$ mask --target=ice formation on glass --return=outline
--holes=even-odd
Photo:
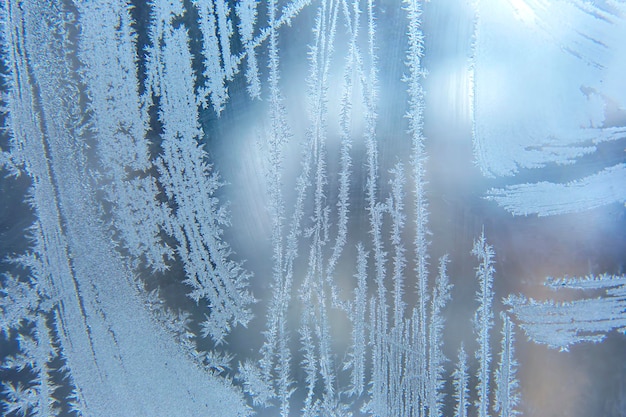
[[[3,357],[2,408],[5,415],[163,416],[244,415],[317,416],[516,416],[524,411],[515,333],[520,327],[531,342],[565,350],[579,342],[602,342],[610,331],[626,329],[625,278],[618,274],[591,274],[585,278],[548,279],[547,284],[557,290],[597,291],[568,301],[537,301],[517,293],[496,298],[497,258],[488,228],[473,228],[473,247],[463,255],[443,252],[432,243],[443,230],[432,230],[429,141],[425,131],[428,48],[424,29],[426,4],[419,0],[379,2],[372,0],[148,0],[6,0],[1,7],[4,132],[0,162],[6,174],[27,177],[30,185],[25,197],[35,220],[27,231],[30,245],[26,253],[9,253],[0,291],[0,327],[2,342],[15,347]],[[606,144],[624,142],[626,6],[618,1],[480,1],[465,3],[474,33],[467,62],[473,155],[468,155],[484,175],[501,181],[480,194],[514,215],[558,216],[626,202],[626,167],[623,161],[595,162],[559,181],[554,174],[580,165],[600,154]],[[219,120],[249,117],[248,104],[260,113],[249,119],[261,168],[258,191],[266,233],[253,244],[268,256],[263,265],[243,262],[230,242],[234,220],[227,196],[252,189],[225,181],[218,171]],[[474,284],[473,340],[452,340],[446,334],[457,283],[470,278]],[[455,259],[472,254],[473,270],[459,274]],[[183,289],[189,303],[172,301],[171,289]],[[385,71],[392,59],[401,70],[393,81]],[[289,55],[296,44],[306,65]],[[403,85],[390,101],[388,85]],[[252,346],[239,346],[243,333]]]

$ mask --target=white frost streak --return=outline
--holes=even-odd
[[[187,31],[183,28],[176,28],[164,38],[163,58],[164,78],[160,81],[164,91],[161,100],[161,120],[163,124],[163,154],[157,164],[166,196],[175,202],[176,208],[168,227],[179,243],[177,250],[183,262],[187,278],[185,282],[194,289],[189,296],[197,302],[202,299],[207,300],[210,311],[203,325],[203,334],[220,343],[230,331],[232,325],[240,324],[245,326],[252,316],[248,306],[254,300],[247,288],[249,274],[237,263],[228,259],[231,253],[227,244],[221,239],[222,227],[229,223],[226,214],[214,194],[220,184],[219,179],[207,162],[207,155],[196,141],[203,136],[198,121],[198,104],[193,93],[194,78],[191,68],[191,55],[189,51]]]
[[[187,357],[169,334],[152,319],[137,292],[135,280],[124,259],[116,250],[108,232],[99,219],[101,214],[85,173],[84,132],[78,115],[82,114],[76,73],[73,68],[69,36],[65,29],[72,21],[72,13],[62,9],[62,2],[10,2],[6,3],[7,16],[8,49],[14,52],[9,61],[12,75],[10,104],[16,111],[11,114],[11,128],[17,145],[28,152],[17,151],[14,162],[21,163],[34,182],[34,205],[44,249],[42,266],[51,280],[46,289],[53,298],[54,317],[60,352],[66,363],[76,388],[75,408],[94,416],[149,415],[202,415],[218,405],[231,415],[244,415],[248,412],[239,394],[228,382],[215,378],[199,368]],[[43,349],[47,331],[39,320],[35,333]],[[38,366],[42,371],[46,353],[36,352]],[[28,125],[28,132],[16,127]]]
[[[194,0],[194,4],[198,10],[199,18],[199,27],[202,33],[203,39],[204,70],[205,84],[202,96],[206,97],[208,96],[215,111],[219,115],[223,109],[225,104],[228,99],[228,91],[225,83],[227,75],[223,66],[223,58],[220,46],[220,40],[217,20],[215,16],[215,12],[213,0],[202,2]],[[206,99],[203,99],[202,104],[207,107]]]
[[[517,175],[521,169],[547,169],[557,165],[559,170],[575,172],[576,168],[567,166],[593,159],[602,160],[600,143],[610,141],[624,141],[626,137],[623,117],[619,115],[626,104],[626,82],[621,74],[626,54],[626,7],[617,1],[607,6],[580,0],[559,0],[551,2],[517,2],[511,5],[506,2],[484,0],[476,3],[477,11],[473,61],[474,91],[473,137],[475,162],[486,177],[503,177]],[[510,185],[504,188],[490,191],[487,196],[515,215],[535,214],[545,216],[584,211],[626,200],[625,172],[623,164],[605,167],[596,173],[567,184],[555,184],[544,182]],[[532,59],[517,53],[521,48],[532,52]]]
[[[469,404],[469,379],[467,359],[468,358],[463,345],[461,345],[458,354],[458,359],[456,367],[452,375],[454,388],[454,397],[456,402],[455,411],[455,417],[467,417]]]
[[[113,225],[120,235],[125,246],[133,257],[144,257],[148,265],[155,270],[166,270],[165,260],[171,257],[172,251],[159,239],[160,227],[164,220],[164,210],[156,201],[157,189],[154,179],[146,173],[151,168],[146,137],[147,120],[140,106],[140,99],[137,88],[135,40],[132,34],[128,5],[121,0],[108,2],[98,2],[84,1],[77,4],[81,29],[78,57],[84,67],[81,72],[82,80],[87,87],[89,106],[93,113],[94,136],[100,164],[97,177],[101,188],[106,191],[106,198],[113,208]]]
[[[310,50],[310,66],[308,104],[308,111],[311,124],[307,132],[307,138],[313,146],[313,166],[315,170],[313,181],[313,209],[312,224],[306,234],[311,239],[307,272],[301,291],[301,299],[305,307],[302,320],[304,326],[313,329],[313,345],[305,343],[305,349],[309,350],[313,348],[319,352],[319,372],[323,389],[319,406],[320,410],[305,406],[304,415],[330,414],[337,412],[338,401],[334,361],[331,354],[331,345],[330,324],[328,316],[331,303],[329,299],[329,287],[333,287],[331,272],[325,268],[324,249],[328,242],[328,226],[330,211],[326,201],[327,177],[326,169],[327,157],[326,152],[328,105],[328,76],[333,48],[338,9],[338,2],[323,0],[319,7],[313,32],[314,40]],[[314,375],[307,375],[312,380],[316,379]],[[308,396],[313,396],[310,390]]]
[[[445,322],[443,314],[443,310],[451,297],[450,293],[452,286],[449,281],[447,273],[448,255],[443,255],[439,261],[439,272],[436,282],[431,303],[431,313],[429,327],[428,371],[427,376],[426,402],[428,407],[428,417],[437,417],[441,415],[443,407],[443,391],[445,383],[444,376],[444,365],[446,358],[443,353],[442,345],[443,343],[443,331]]]
[[[478,397],[476,404],[479,417],[488,417],[490,382],[490,365],[492,357],[490,350],[490,331],[493,326],[493,276],[495,269],[493,266],[495,254],[491,245],[486,243],[484,229],[479,239],[475,240],[472,253],[479,260],[479,265],[476,270],[476,276],[479,282],[479,289],[476,294],[476,298],[479,303],[475,318],[475,330],[479,347],[476,353],[476,358],[479,362],[479,368],[477,373],[478,383],[477,385]]]
[[[258,71],[258,64],[255,51],[252,43],[257,16],[257,2],[254,0],[243,0],[236,5],[236,12],[240,21],[238,27],[242,44],[246,52],[247,64],[245,75],[248,83],[248,92],[252,98],[260,98],[261,88]]]
[[[598,343],[605,339],[606,334],[614,330],[626,333],[626,276],[621,276],[604,274],[597,276],[592,275],[581,278],[548,279],[546,284],[556,290],[562,288],[598,290],[604,290],[604,294],[600,297],[578,299],[570,302],[538,301],[520,296],[510,296],[507,300],[510,310],[520,322],[520,326],[531,340],[537,343],[545,344],[552,348],[567,350],[573,344],[584,342]]]
[[[515,358],[515,354],[514,343],[515,339],[514,334],[514,325],[509,316],[505,312],[501,312],[500,316],[503,322],[500,355],[500,361],[495,376],[496,390],[494,409],[500,417],[513,417],[521,414],[515,407],[520,403],[520,395],[518,391],[519,382],[516,377],[516,373],[518,364]]]
[[[428,204],[425,193],[425,173],[426,155],[423,131],[424,93],[422,83],[425,73],[421,62],[424,52],[424,37],[421,28],[421,21],[422,11],[420,2],[413,0],[406,0],[405,5],[409,21],[408,32],[409,48],[407,52],[407,65],[409,69],[409,75],[405,81],[408,83],[409,107],[406,117],[409,122],[409,130],[412,142],[412,156],[413,178],[415,185],[415,225],[416,233],[414,241],[415,251],[415,272],[417,276],[417,291],[419,299],[417,309],[417,365],[418,381],[412,389],[417,391],[413,394],[418,402],[420,415],[424,415],[426,406],[427,342],[426,315],[428,299],[427,285],[428,281],[428,237],[429,233],[428,224]]]
[[[364,250],[363,246],[360,242],[357,246],[357,273],[354,275],[357,280],[357,286],[355,290],[353,308],[350,312],[350,319],[353,325],[352,336],[352,351],[349,353],[351,358],[350,363],[352,369],[351,378],[352,384],[350,389],[352,394],[359,396],[363,393],[365,386],[365,356],[367,343],[366,334],[366,326],[365,322],[367,303],[367,259],[368,255]]]
[[[626,203],[626,164],[619,164],[578,180],[563,184],[546,182],[532,183],[509,186],[503,189],[493,189],[488,192],[488,198],[494,200],[501,206],[514,215],[523,215],[536,214],[540,216],[545,216],[578,212],[592,209],[615,203]]]

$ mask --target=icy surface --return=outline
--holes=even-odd
[[[626,388],[625,344],[626,148],[626,8],[622,2],[569,0],[391,1],[357,0],[132,0],[8,0],[2,3],[3,123],[0,163],[7,177],[2,179],[0,320],[1,414],[11,416],[408,416],[623,415]]]

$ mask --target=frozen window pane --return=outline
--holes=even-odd
[[[625,408],[626,250],[626,5],[617,1],[552,0],[395,0],[100,0],[4,1],[0,6],[3,129],[0,133],[0,211],[0,414],[10,416],[203,416],[467,416],[622,415]]]

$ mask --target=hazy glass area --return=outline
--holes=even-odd
[[[544,0],[277,0],[31,1],[7,0],[2,7],[2,114],[0,202],[0,348],[3,415],[64,416],[244,416],[626,416],[626,5],[618,1]]]

